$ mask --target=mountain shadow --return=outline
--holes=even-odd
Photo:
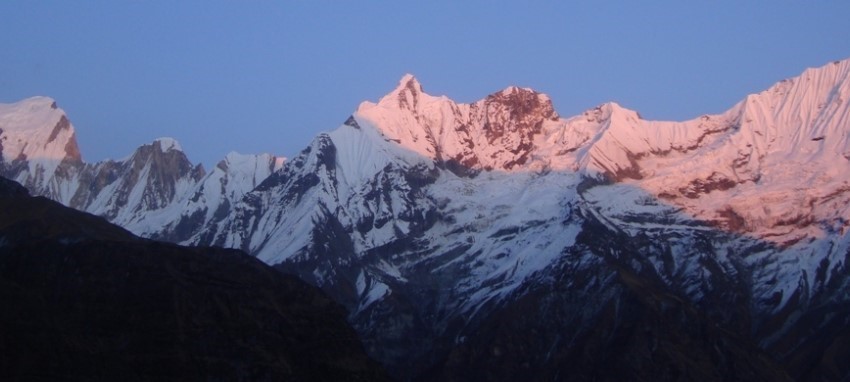
[[[141,239],[103,219],[67,208],[42,197],[30,197],[22,186],[0,178],[0,300],[5,304],[0,313],[0,380],[360,380],[388,380],[383,370],[364,353],[355,333],[345,321],[345,310],[316,289],[293,277],[283,275],[243,252],[217,248],[191,248]]]

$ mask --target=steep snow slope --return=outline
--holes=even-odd
[[[38,194],[48,194],[65,203],[69,201],[75,190],[75,185],[69,185],[64,181],[75,176],[75,167],[81,163],[81,156],[76,142],[74,129],[62,109],[58,108],[54,100],[47,97],[35,97],[11,104],[0,104],[0,168],[6,174],[15,174],[12,178]]]
[[[783,81],[761,93],[749,96],[722,116],[708,116],[678,125],[634,120],[620,124],[620,130],[638,131],[639,137],[618,131],[612,133],[603,152],[615,152],[632,159],[601,166],[607,168],[630,162],[626,183],[634,184],[678,206],[701,220],[712,221],[725,228],[783,245],[790,245],[806,238],[822,238],[833,232],[845,233],[850,172],[848,161],[848,133],[850,129],[850,61],[846,60],[805,71],[801,76]],[[633,143],[615,150],[613,141]]]
[[[505,131],[499,144],[461,147],[452,143],[458,130],[455,117],[468,120],[469,105],[458,106],[444,97],[436,98],[423,93],[413,78],[406,75],[398,89],[375,106],[364,104],[346,124],[331,133],[320,135],[309,148],[248,195],[213,240],[213,244],[242,248],[273,264],[313,256],[314,246],[327,245],[321,240],[325,226],[340,226],[352,256],[358,257],[406,239],[416,240],[429,246],[418,250],[436,254],[455,253],[463,256],[445,266],[458,268],[474,263],[477,270],[449,282],[464,285],[464,293],[495,277],[502,278],[500,286],[515,285],[526,275],[547,264],[546,259],[525,259],[524,246],[531,243],[534,251],[557,245],[550,255],[569,245],[571,239],[558,222],[580,179],[577,173],[560,173],[545,177],[527,172],[489,171],[474,177],[463,176],[468,171],[480,171],[496,165],[509,169],[519,166],[517,159],[524,156],[499,147],[511,147],[532,129],[553,121],[554,115],[547,97],[529,91],[512,88],[478,104],[485,111],[461,125],[475,126],[475,135],[486,142],[487,129]],[[419,256],[399,262],[383,258],[386,274],[400,274],[392,262],[412,268],[430,258]],[[443,154],[456,158],[464,155],[463,150],[472,158],[491,161],[479,167],[464,168],[457,159],[441,160]],[[510,241],[520,228],[528,225],[541,227],[524,232],[528,242]],[[528,108],[505,94],[522,97],[537,107]],[[423,129],[429,125],[443,134],[435,135]],[[552,188],[573,191],[562,193],[549,193]],[[326,277],[317,275],[317,283],[325,283]],[[364,296],[375,296],[362,289]],[[462,109],[460,117],[452,113]],[[517,200],[528,202],[517,206]]]
[[[175,205],[204,175],[202,166],[192,166],[174,139],[161,138],[148,145],[140,146],[130,157],[117,161],[102,162],[94,166],[93,173],[95,184],[104,184],[103,188],[91,193],[88,200],[82,199],[77,200],[82,209],[97,215],[103,216],[115,223],[146,236],[156,232],[150,229],[160,229],[163,222],[149,223],[151,215]]]
[[[52,159],[61,161],[66,158],[80,160],[80,155],[74,140],[74,130],[67,119],[63,110],[59,109],[54,100],[47,97],[34,97],[12,104],[0,104],[0,126],[5,126],[2,139],[3,145],[2,157],[5,162],[10,162],[16,159],[28,159],[32,162],[38,163],[39,159]]]
[[[213,168],[211,172],[197,182],[157,216],[161,221],[160,226],[150,219],[142,224],[147,227],[160,227],[151,236],[170,241],[181,242],[186,240],[229,214],[233,205],[242,198],[244,194],[253,189],[271,174],[282,166],[284,158],[273,156],[269,154],[249,155],[231,152]]]
[[[363,103],[353,117],[361,125],[373,125],[383,138],[426,158],[432,159],[450,169],[524,171],[572,170],[633,184],[685,209],[697,219],[716,222],[721,227],[783,244],[846,229],[843,206],[850,176],[848,136],[850,101],[849,60],[805,71],[801,76],[783,81],[759,94],[750,96],[725,113],[684,122],[645,121],[637,113],[610,102],[571,119],[559,119],[547,97],[527,89],[509,88],[472,104],[456,104],[449,99],[425,94],[416,79],[408,75],[401,80],[399,87],[376,103]]]
[[[250,155],[230,153],[208,173],[199,165],[193,165],[182,151],[178,143],[171,138],[161,138],[148,145],[140,146],[130,157],[117,161],[106,161],[86,166],[82,183],[92,184],[94,188],[87,194],[78,192],[70,205],[88,212],[103,216],[135,233],[148,237],[177,242],[183,241],[202,230],[213,221],[227,215],[233,204],[283,164],[283,159],[268,154]]]
[[[338,130],[318,136],[306,150],[250,192],[225,217],[189,242],[237,247],[323,287],[352,310],[351,318],[377,357],[401,370],[434,356],[436,349],[460,343],[481,321],[567,270],[588,280],[575,288],[606,287],[617,283],[606,275],[613,264],[654,280],[735,330],[752,335],[765,347],[786,343],[809,312],[824,301],[844,301],[835,285],[846,282],[847,237],[846,162],[848,60],[805,72],[741,103],[724,113],[682,122],[647,121],[614,103],[601,105],[573,118],[559,118],[547,97],[528,89],[509,88],[469,105],[426,94],[413,76],[404,76],[396,89],[376,103],[365,102]],[[607,235],[621,236],[635,248],[614,248],[591,241]],[[600,305],[618,299],[616,292],[600,295]],[[600,312],[586,306],[581,321]],[[404,342],[413,335],[419,344]],[[734,306],[729,312],[717,307]]]

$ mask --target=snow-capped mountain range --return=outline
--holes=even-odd
[[[321,287],[350,310],[350,318],[372,354],[399,376],[437,378],[462,367],[469,378],[525,376],[530,369],[539,379],[574,373],[593,364],[579,361],[576,350],[598,343],[615,348],[634,344],[643,337],[630,331],[632,319],[664,317],[676,339],[714,333],[721,343],[695,341],[687,362],[665,354],[660,362],[686,369],[687,363],[718,359],[730,369],[742,374],[768,359],[795,379],[848,378],[850,368],[836,361],[834,354],[850,354],[850,347],[839,344],[850,336],[850,59],[809,70],[750,96],[720,115],[705,115],[683,122],[648,121],[612,102],[567,119],[558,115],[547,95],[512,86],[469,105],[427,94],[413,76],[402,77],[399,86],[376,103],[365,102],[336,130],[321,134],[300,154],[285,162],[270,155],[229,155],[210,172],[191,163],[174,140],[162,139],[141,147],[126,160],[84,164],[74,139],[74,131],[61,109],[48,97],[0,105],[1,174],[22,183],[34,193],[101,216],[140,235],[183,243],[239,248]],[[701,380],[698,367],[686,374]],[[627,331],[626,345],[614,340]]]
[[[178,143],[170,138],[161,138],[140,147],[125,159],[88,163],[82,161],[74,130],[63,110],[58,107],[55,101],[47,97],[34,97],[12,104],[0,105],[0,168],[5,176],[26,186],[33,194],[45,196],[77,209],[100,215],[142,236],[179,241],[181,236],[200,228],[217,213],[221,214],[274,171],[282,167],[284,159],[267,154],[255,155],[229,154],[209,173],[200,165],[194,165],[186,157]]]

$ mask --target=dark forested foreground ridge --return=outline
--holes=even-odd
[[[103,219],[72,210],[48,199],[28,196],[25,188],[0,178],[0,302],[0,380],[107,380],[111,381],[188,380],[286,380],[367,381],[387,379],[378,364],[367,357],[355,333],[345,321],[345,311],[316,288],[278,272],[240,251],[212,248],[189,248],[141,239]]]
[[[285,161],[270,155],[230,154],[210,171],[190,162],[174,139],[159,139],[121,160],[86,164],[79,152],[69,120],[50,98],[36,97],[0,107],[0,173],[21,182],[31,192],[102,217],[138,235],[178,243],[240,249],[279,270],[319,287],[344,308],[366,351],[401,380],[850,380],[850,214],[850,59],[815,67],[745,98],[725,112],[679,122],[644,120],[639,113],[610,102],[571,117],[560,117],[547,95],[513,86],[469,104],[426,93],[414,76],[404,76],[397,88],[376,102],[365,102],[335,130],[318,135],[303,152]]]

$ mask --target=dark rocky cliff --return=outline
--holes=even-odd
[[[141,239],[99,218],[72,210],[46,199],[29,197],[18,184],[0,179],[0,299],[4,306],[0,313],[0,380],[384,380],[384,372],[366,356],[354,331],[345,323],[345,310],[310,285],[276,271],[242,252],[215,248],[191,248]]]

